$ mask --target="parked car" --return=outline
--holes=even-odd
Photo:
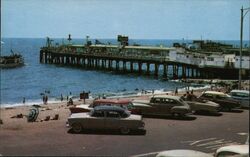
[[[178,149],[180,150],[171,150],[163,151],[157,154],[156,157],[213,157],[213,155],[212,154],[208,154],[203,152],[192,150]]]
[[[155,156],[158,157],[248,157],[249,155],[249,145],[245,144],[243,145],[235,145],[225,146],[220,148],[215,151],[217,152],[210,154],[212,153],[206,153],[198,151],[192,150],[179,149],[175,150],[169,150],[160,152]]]
[[[145,124],[142,120],[142,116],[138,115],[130,114],[127,110],[117,106],[97,106],[90,111],[92,112],[76,113],[72,113],[68,119],[68,123],[71,128],[72,128],[74,132],[78,133],[82,131],[84,129],[119,129],[122,134],[127,134],[132,130],[144,129]]]
[[[98,100],[94,100],[92,104],[83,104],[72,107],[69,108],[71,112],[71,113],[75,113],[88,112],[92,110],[94,108],[98,106],[119,106],[125,109],[126,109],[130,110],[132,114],[134,113],[132,109],[132,105],[131,100],[127,99],[96,99]]]
[[[247,144],[243,144],[245,145],[231,145],[222,147],[218,149],[217,150],[215,154],[215,157],[229,157],[227,156],[248,157],[249,155],[249,145]]]
[[[240,108],[240,102],[234,99],[230,96],[227,94],[222,93],[224,92],[207,91],[205,93],[204,91],[200,97],[198,97],[199,99],[212,101],[219,104],[220,106],[220,110],[229,110],[229,111],[236,108]]]
[[[250,102],[249,97],[250,97],[249,95],[249,91],[245,90],[232,90],[229,94],[231,97],[239,101],[240,101],[241,107],[244,108],[249,108],[249,100]]]
[[[249,134],[245,143],[246,144],[238,145],[232,145],[220,147],[221,148],[217,149],[215,153],[206,153],[194,150],[182,149],[170,150],[162,151],[158,153],[157,153],[156,157],[249,157]],[[142,155],[141,157],[143,157]]]
[[[187,96],[183,96],[181,97],[190,107],[193,112],[204,112],[213,114],[217,114],[218,113],[220,109],[220,105],[217,103],[211,101],[199,99],[194,95],[193,94],[189,97],[191,97],[191,99],[189,98],[188,100]]]
[[[170,115],[183,117],[184,116],[191,113],[190,106],[179,97],[177,96],[164,95],[162,96],[154,96],[149,99],[151,100],[136,100],[132,101],[133,107],[133,109],[137,111],[138,114],[145,115]]]

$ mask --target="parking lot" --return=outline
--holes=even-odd
[[[249,110],[236,110],[232,112],[222,112],[222,115],[215,116],[203,115],[191,115],[187,118],[183,119],[175,119],[167,117],[144,117],[146,133],[140,132],[133,132],[129,135],[121,135],[120,133],[112,131],[96,131],[86,130],[79,134],[71,133],[71,130],[65,126],[66,119],[62,119],[55,121],[42,122],[27,124],[26,129],[17,129],[9,130],[1,129],[0,136],[1,141],[0,148],[0,154],[5,155],[59,155],[94,156],[98,155],[119,156],[125,156],[149,154],[153,155],[157,152],[172,149],[191,149],[211,153],[215,151],[219,147],[229,144],[243,144],[246,140],[247,135],[249,128]]]

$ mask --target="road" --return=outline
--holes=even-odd
[[[160,151],[172,149],[191,149],[211,153],[215,151],[218,147],[229,144],[243,144],[246,140],[247,135],[249,128],[249,110],[243,110],[243,112],[236,111],[234,112],[223,112],[221,116],[195,115],[190,115],[191,117],[187,119],[174,119],[163,117],[150,117],[144,118],[146,131],[146,134],[142,134],[135,132],[129,135],[122,135],[113,131],[85,131],[80,134],[73,134],[65,125],[65,120],[42,122],[28,125],[29,130],[25,129],[17,130],[0,130],[0,155],[35,155],[48,156],[46,155],[59,156],[63,155],[70,156],[96,156],[100,155],[117,156],[128,156],[144,154],[153,154]]]

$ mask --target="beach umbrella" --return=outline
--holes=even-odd
[[[29,111],[29,113],[27,117],[27,121],[30,122],[35,122],[39,114],[39,109],[35,107],[33,109],[32,107]]]

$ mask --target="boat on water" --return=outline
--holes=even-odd
[[[15,53],[11,50],[12,54],[7,56],[0,56],[0,68],[13,68],[17,67],[25,65],[24,64],[24,60],[21,54]]]

